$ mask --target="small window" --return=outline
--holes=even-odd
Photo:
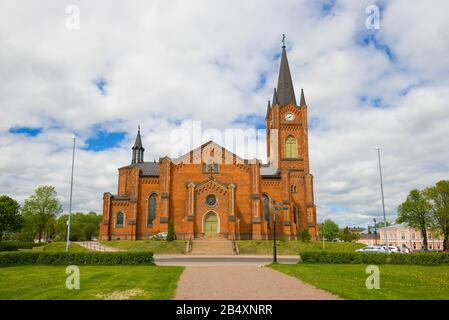
[[[216,163],[210,164],[203,163],[202,166],[202,172],[205,173],[211,173],[211,169],[212,171],[212,173],[219,173],[219,164],[214,164]]]
[[[117,213],[116,218],[116,227],[119,228],[123,228],[124,224],[124,214],[122,212],[118,212],[120,213]]]
[[[291,193],[296,193],[297,192],[297,188],[296,185],[291,185]]]

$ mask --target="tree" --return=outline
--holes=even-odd
[[[44,234],[47,240],[51,225],[56,217],[62,210],[61,204],[59,202],[55,188],[52,186],[40,186],[35,190],[35,194],[26,199],[22,209],[22,213],[28,226],[30,232],[34,233],[33,237],[37,234],[40,242]]]
[[[174,226],[173,222],[169,222],[168,228],[167,241],[173,241],[175,237],[174,230]]]
[[[298,234],[298,238],[302,241],[306,242],[311,240],[311,235],[309,233],[308,229],[305,228],[301,230]]]
[[[335,222],[330,219],[326,219],[321,226],[322,230],[321,231],[323,235],[326,240],[331,241],[337,238],[339,231],[339,227]]]
[[[427,252],[428,245],[427,234],[427,230],[431,228],[433,220],[432,213],[432,206],[426,197],[425,193],[417,189],[414,189],[410,191],[405,202],[398,206],[398,217],[397,222],[400,223],[406,222],[410,227],[415,228],[420,230],[423,237],[423,242],[424,248]]]
[[[442,233],[444,237],[443,244],[443,250],[448,252],[449,248],[449,180],[444,180],[437,182],[435,186],[427,188],[425,191],[425,193],[429,200],[432,206],[431,213],[434,220],[435,226]]]
[[[2,240],[5,232],[14,232],[18,231],[22,228],[23,224],[23,218],[20,214],[20,206],[18,202],[8,196],[4,195],[0,195],[0,241]]]
[[[358,239],[358,235],[352,233],[347,225],[340,233],[339,236],[339,238],[345,242],[351,242]]]

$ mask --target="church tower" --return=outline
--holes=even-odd
[[[138,132],[136,137],[134,145],[132,148],[132,159],[131,164],[143,163],[144,161],[144,150],[145,150],[142,145],[141,137],[140,132],[140,125],[138,128]]]
[[[314,202],[313,183],[313,177],[310,172],[308,140],[308,133],[307,106],[303,89],[301,89],[299,104],[297,104],[284,41],[283,39],[280,67],[277,86],[274,90],[272,101],[268,101],[266,116],[267,144],[267,156],[269,164],[278,170],[282,177],[284,198],[299,205],[297,209],[299,213],[298,221],[301,229],[307,227],[311,235],[316,235],[316,207]]]
[[[266,116],[267,140],[267,150],[268,162],[273,166],[280,169],[302,169],[307,173],[309,169],[308,138],[307,110],[307,106],[305,101],[304,90],[301,89],[300,101],[299,105],[297,104],[285,46],[283,45],[282,50],[280,67],[277,86],[274,90],[272,101],[268,101]]]

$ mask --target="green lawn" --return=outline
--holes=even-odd
[[[391,300],[404,299],[408,300],[413,299],[449,299],[449,266],[425,266],[403,265],[379,265],[380,273],[380,289],[366,289],[365,282],[369,274],[365,273],[367,265],[353,264],[316,264],[300,263],[295,265],[273,264],[269,267],[300,279],[317,287],[326,290],[346,299],[373,299]]]
[[[114,240],[110,241],[102,241],[103,245],[124,249],[130,251],[150,251],[156,254],[180,254],[185,252],[186,241],[180,240],[168,241],[160,240],[138,240],[134,241],[126,240]]]
[[[141,266],[80,266],[80,290],[68,290],[65,285],[66,279],[65,266],[16,266],[11,267],[0,268],[1,275],[0,280],[0,299],[29,300],[33,299],[48,300],[60,299],[65,300],[80,300],[109,298],[105,295],[114,294],[115,299],[120,298],[126,298],[127,290],[134,290],[135,295],[128,299],[171,299],[174,295],[179,277],[182,272],[183,267]]]
[[[277,253],[281,255],[298,255],[300,251],[318,251],[322,250],[323,243],[319,241],[302,242],[304,241],[291,240],[293,241],[277,241]],[[239,240],[237,242],[240,254],[272,254],[273,248],[273,241],[263,240]],[[325,242],[325,251],[352,252],[357,249],[366,246],[359,243],[329,242]]]

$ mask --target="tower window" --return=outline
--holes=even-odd
[[[153,193],[149,196],[148,201],[148,207],[147,226],[150,227],[151,227],[155,218],[156,212],[156,199],[157,195],[154,193]]]
[[[118,212],[120,213],[117,213],[116,218],[116,227],[119,228],[123,228],[124,226],[124,214],[122,212]]]
[[[297,188],[296,185],[291,185],[291,191],[292,193],[296,193],[297,192]]]
[[[285,144],[285,158],[297,158],[297,143],[296,138],[292,136],[288,136],[286,139]]]

